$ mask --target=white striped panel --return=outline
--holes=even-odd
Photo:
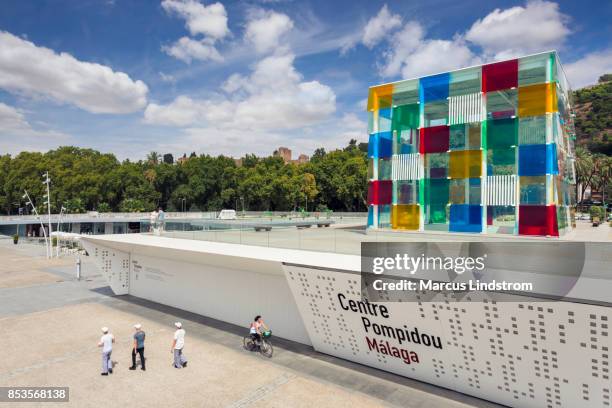
[[[504,206],[508,205],[512,206],[516,206],[517,200],[517,192],[516,188],[517,184],[517,175],[499,175],[497,176],[487,176],[486,181],[485,205],[495,205]]]
[[[482,93],[474,93],[470,94],[449,97],[449,125],[457,124],[479,122],[482,120]]]
[[[396,181],[399,180],[417,180],[421,178],[420,153],[414,153],[412,154],[401,154],[392,156],[392,180]]]

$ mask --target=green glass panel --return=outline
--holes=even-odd
[[[518,142],[520,145],[535,144],[546,144],[546,133],[547,119],[545,115],[541,116],[537,116],[522,118],[519,119],[519,127]]]
[[[368,180],[370,180],[374,179],[374,174],[375,160],[377,159],[370,158],[368,161],[367,176]]]
[[[516,118],[506,118],[508,119],[491,120],[487,120],[486,136],[487,140],[487,149],[500,149],[509,148],[518,144],[518,122]]]
[[[516,174],[516,148],[510,148],[506,149],[487,150],[487,161],[488,175],[509,175]]]
[[[425,179],[425,204],[428,205],[434,204],[438,204],[446,206],[449,201],[449,179]]]
[[[439,224],[443,224],[447,223],[447,211],[446,204],[433,204],[429,206],[429,212],[428,223]]]
[[[419,129],[407,129],[409,130],[397,131],[394,132],[393,154],[404,154],[419,153]]]
[[[481,91],[481,67],[475,67],[453,72],[450,73],[449,86],[449,96],[456,96],[477,93]]]
[[[415,129],[419,128],[419,119],[420,117],[419,104],[411,104],[407,105],[397,106],[393,108],[392,121],[392,131],[401,131],[411,129]]]

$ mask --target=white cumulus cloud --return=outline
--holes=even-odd
[[[218,51],[210,41],[202,40],[197,40],[187,37],[182,37],[170,46],[162,46],[162,50],[169,55],[187,63],[191,63],[192,60],[208,61],[208,60],[220,62],[223,58]]]
[[[362,38],[363,44],[369,48],[373,47],[381,41],[390,32],[401,26],[402,18],[396,14],[391,14],[386,4],[380,9],[378,14],[370,19],[364,28]]]
[[[612,48],[606,50],[593,52],[586,55],[581,59],[571,63],[564,65],[565,72],[572,87],[575,89],[581,88],[585,86],[596,84],[599,77],[604,74],[612,73]]]
[[[486,55],[498,59],[507,59],[530,53],[544,51],[560,47],[570,32],[567,23],[569,18],[560,12],[558,4],[547,1],[535,0],[527,2],[525,6],[517,6],[502,10],[496,9],[485,17],[476,21],[466,33],[465,38],[469,41],[481,47]]]
[[[291,31],[294,25],[292,20],[285,14],[279,13],[272,11],[257,11],[247,23],[244,36],[246,41],[252,44],[258,52],[263,53],[273,50],[278,47],[281,39],[284,35]]]
[[[391,41],[391,46],[384,54],[384,63],[379,66],[380,75],[387,77],[400,75],[404,78],[409,78],[438,73],[475,64],[479,61],[477,57],[459,36],[450,40],[436,39],[425,39],[425,30],[418,22],[412,21],[406,24],[402,30],[395,33]]]
[[[174,13],[185,20],[185,24],[190,33],[194,36],[199,34],[216,39],[222,39],[230,33],[228,26],[228,19],[226,10],[222,3],[217,2],[207,6],[196,0],[163,0],[161,4],[165,11],[169,13]]]
[[[67,53],[57,53],[48,48],[37,46],[33,43],[15,36],[8,32],[0,31],[0,87],[10,92],[31,96],[44,96],[60,102],[72,104],[92,113],[127,113],[140,110],[147,104],[148,87],[140,80],[134,81],[126,73],[113,71],[110,67],[100,64],[80,61]]]
[[[150,104],[145,111],[144,119],[146,123],[184,127],[191,126],[202,126],[237,129],[247,131],[254,128],[261,129],[293,129],[316,124],[328,119],[336,111],[336,97],[331,88],[317,81],[304,81],[293,65],[295,55],[288,53],[279,55],[273,55],[263,59],[255,65],[251,74],[247,76],[235,75],[231,76],[222,88],[226,92],[215,95],[208,99],[194,99],[181,95],[168,105]]]

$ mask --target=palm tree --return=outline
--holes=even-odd
[[[152,164],[155,165],[159,164],[160,154],[154,151],[151,151],[147,156],[147,161]]]
[[[578,197],[578,189],[579,185],[582,185],[582,190],[580,195],[579,204],[583,201],[586,188],[590,185],[592,177],[594,164],[593,157],[589,151],[582,147],[577,147],[575,153],[576,186],[576,197]]]

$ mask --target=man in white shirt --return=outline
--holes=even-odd
[[[102,347],[102,371],[101,375],[106,376],[110,373],[111,375],[113,371],[112,366],[111,356],[112,350],[112,345],[115,341],[114,336],[110,333],[108,327],[103,327],[102,332],[103,334],[98,344],[98,347]]]
[[[171,350],[174,356],[174,367],[179,369],[187,366],[187,360],[183,354],[183,350],[185,342],[185,331],[182,327],[182,323],[176,321],[175,326],[177,329],[174,334]]]

